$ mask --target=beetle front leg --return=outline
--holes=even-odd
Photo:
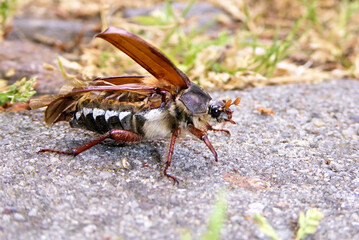
[[[231,135],[231,134],[229,130],[220,128],[220,129],[213,128],[208,122],[206,125],[206,126],[208,130],[218,132],[224,132],[228,134],[230,137]]]
[[[193,125],[189,125],[188,127],[190,132],[205,143],[210,150],[213,154],[215,158],[215,161],[218,162],[218,155],[214,148],[210,142],[205,132],[199,129],[194,127]]]
[[[79,147],[75,148],[70,151],[60,151],[49,149],[42,149],[38,152],[50,152],[60,154],[71,155],[75,156],[87,150],[103,141],[107,138],[111,137],[115,140],[126,143],[137,142],[141,140],[141,136],[138,134],[130,131],[119,129],[114,129],[116,130],[112,130],[96,139],[90,142]]]

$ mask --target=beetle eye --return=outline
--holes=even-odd
[[[221,112],[218,108],[214,108],[213,110],[212,108],[211,115],[213,118],[218,118],[219,117]]]

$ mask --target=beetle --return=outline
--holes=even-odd
[[[123,29],[111,27],[96,36],[107,41],[125,53],[150,73],[150,76],[126,76],[104,77],[97,78],[80,87],[73,87],[70,92],[50,97],[47,101],[43,100],[33,101],[30,107],[35,108],[47,106],[45,113],[45,121],[49,126],[60,121],[68,121],[71,127],[86,129],[103,135],[86,144],[68,151],[61,151],[50,149],[41,149],[40,152],[50,152],[60,154],[77,155],[108,138],[125,143],[138,142],[145,139],[171,137],[170,145],[163,173],[177,184],[178,180],[167,172],[170,166],[176,140],[182,132],[188,132],[203,141],[214,155],[215,161],[218,161],[217,153],[207,137],[207,131],[221,131],[230,134],[227,129],[214,129],[208,121],[236,123],[232,120],[231,105],[238,105],[240,101],[239,97],[234,101],[221,101],[213,100],[207,92],[195,83],[191,82],[187,76],[179,69],[158,49],[141,38]]]

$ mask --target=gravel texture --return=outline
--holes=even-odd
[[[221,232],[222,239],[267,239],[252,219],[254,213],[261,213],[275,229],[282,239],[291,239],[295,234],[299,213],[316,207],[325,215],[312,239],[359,239],[359,93],[359,80],[338,80],[309,85],[303,84],[276,86],[229,92],[214,92],[213,97],[242,97],[242,103],[235,108],[234,119],[239,124],[228,126],[232,133],[231,137],[218,133],[211,133],[209,137],[219,155],[219,163],[215,163],[212,155],[203,143],[186,135],[177,143],[170,172],[178,178],[181,184],[175,185],[162,175],[163,165],[168,148],[168,140],[155,140],[132,145],[121,146],[110,141],[96,146],[76,157],[36,152],[43,148],[68,149],[85,143],[94,137],[93,133],[69,128],[66,122],[48,128],[42,121],[43,111],[8,113],[0,114],[0,239],[181,239],[182,234],[189,231],[195,240],[205,232],[218,192],[225,192],[228,214]],[[260,115],[256,107],[273,108],[274,115]],[[122,169],[127,162],[133,169]]]

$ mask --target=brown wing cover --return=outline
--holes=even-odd
[[[110,27],[102,33],[98,34],[97,36],[109,42],[132,58],[135,61],[144,68],[156,78],[160,81],[165,81],[167,84],[159,83],[159,88],[162,85],[166,85],[175,87],[177,94],[179,90],[184,89],[189,87],[191,82],[185,74],[180,70],[161,52],[156,48],[141,38],[123,29],[119,29],[114,27]]]
[[[90,85],[94,86],[109,85],[107,86],[114,85],[118,85],[134,83],[142,84],[144,82],[145,78],[149,78],[152,76],[115,76],[111,77],[102,77],[94,79],[90,84]]]

